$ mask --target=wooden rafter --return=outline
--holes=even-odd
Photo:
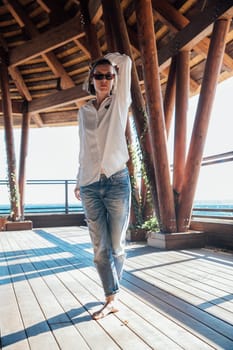
[[[169,3],[165,1],[160,2],[160,1],[153,0],[153,5],[154,9],[158,11],[162,18],[166,20],[166,25],[170,28],[172,32],[176,33],[181,30],[185,28],[190,22],[190,20],[177,10]],[[208,37],[205,37],[192,48],[193,50],[205,58],[207,57],[210,40]],[[233,69],[233,59],[226,53],[224,53],[224,55],[223,64],[227,67],[225,68]]]
[[[86,100],[91,97],[82,89],[82,85],[81,85],[70,88],[55,93],[29,102],[28,109],[29,113],[39,113],[45,110],[52,109],[56,107],[69,104],[73,102],[78,101]]]
[[[158,54],[159,60],[160,69],[162,70],[169,65],[170,58],[176,54],[179,50],[188,49],[190,50],[194,47],[208,35],[212,32],[213,24],[215,19],[224,15],[225,14],[227,15],[229,11],[232,7],[232,0],[227,0],[223,1],[217,0],[213,0],[208,8],[203,10],[202,14],[198,14],[197,18],[193,20],[180,31],[176,34],[172,41],[162,48],[160,50]]]
[[[26,14],[23,9],[17,1],[13,0],[4,0],[4,1],[9,8],[9,9],[17,22],[18,21],[21,26],[24,26],[27,31],[27,33],[31,38],[36,37],[40,34],[36,27],[31,20]],[[68,87],[74,86],[74,84],[72,80],[66,72],[64,68],[61,63],[57,60],[56,56],[51,51],[46,53],[42,53],[42,56],[47,63],[48,64],[55,75],[55,76],[60,77],[65,88]]]
[[[13,66],[21,64],[33,58],[46,53],[55,49],[75,39],[81,38],[85,35],[83,31],[80,26],[80,19],[78,16],[63,24],[47,31],[46,33],[38,34],[38,36],[23,44],[19,47],[16,47],[11,50],[9,56],[9,62],[10,66]]]
[[[62,45],[67,42],[83,37],[85,35],[80,26],[78,17],[77,17],[43,34],[40,34],[33,39],[17,48],[10,50],[9,55],[10,65],[15,65],[26,61],[38,55],[42,54]],[[206,33],[206,30],[210,31],[210,27],[213,20],[213,15],[216,15],[213,5],[207,10],[204,10],[197,23],[189,23],[179,32],[178,32],[173,41],[158,51],[158,55],[160,66],[160,71],[162,71],[169,63],[170,58],[176,53],[178,49],[182,49],[191,41],[194,48],[196,48],[201,45],[205,47],[205,54],[201,51],[203,55],[206,54],[206,50],[208,49],[208,45],[202,40],[200,45],[200,33],[203,37]],[[176,26],[184,26],[184,22],[188,23],[184,16],[176,12],[175,21]],[[222,15],[229,10],[231,1],[227,0],[219,9],[219,14]],[[191,87],[196,91],[198,86],[196,84],[192,83]],[[98,1],[95,5],[95,9],[99,14],[99,7],[96,5]],[[164,8],[162,4],[159,8],[161,12]],[[228,67],[231,63],[228,59]],[[215,5],[219,3],[215,0]],[[178,45],[174,46],[174,41]],[[210,19],[206,22],[206,18]],[[87,50],[85,46],[83,50]],[[193,29],[195,25],[195,31]],[[44,40],[46,36],[47,40]],[[76,28],[76,23],[77,25],[77,31]]]
[[[32,99],[31,93],[30,92],[24,81],[24,80],[18,68],[19,67],[8,67],[8,70],[19,92],[23,99],[26,99],[27,101],[31,101]]]

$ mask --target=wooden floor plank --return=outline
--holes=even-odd
[[[133,268],[129,271],[138,271],[143,270],[143,271],[148,282],[157,285],[164,285],[162,286],[171,291],[176,295],[188,301],[207,309],[211,313],[218,317],[223,317],[226,322],[232,323],[233,319],[233,315],[231,311],[227,308],[222,308],[220,303],[226,302],[226,300],[219,298],[215,295],[210,293],[207,288],[199,288],[192,285],[191,283],[194,283],[195,279],[195,275],[193,275],[193,281],[191,281],[184,277],[179,277],[179,272],[178,268],[176,273],[172,273],[161,268],[156,268],[148,261],[146,265],[144,260],[142,261],[143,257],[140,261],[140,265],[135,265],[133,260],[130,260],[129,265]],[[222,291],[222,296],[226,295]],[[133,259],[137,261],[137,258]]]
[[[15,293],[7,262],[7,256],[14,258],[14,253],[10,249],[6,237],[1,237],[0,244],[0,258],[1,256],[0,270],[0,324],[1,344],[2,348],[6,348],[10,350],[15,350],[15,343],[17,343],[17,350],[25,350],[30,349],[27,337],[24,328],[23,320],[22,320]]]
[[[56,298],[61,302],[60,296],[64,302],[64,294],[60,293],[61,286],[55,284],[58,284],[58,280],[55,279],[57,269],[56,268],[61,262],[64,263],[64,259],[63,257],[60,259],[61,252],[58,248],[58,253],[54,254],[55,255],[53,260],[47,259],[46,262],[51,272],[54,268],[53,281],[51,283],[51,276],[44,276],[43,278],[47,280],[50,279],[48,282],[51,288],[53,288],[56,293]],[[115,345],[113,340],[111,339],[119,326],[119,323],[115,318],[113,319],[108,319],[108,323],[114,323],[113,330],[110,335],[107,334],[105,329],[105,334],[101,331],[103,337],[101,344],[96,344],[96,338],[92,337],[92,345],[96,350],[100,345],[100,348],[113,349],[119,349],[119,346]],[[131,334],[127,329],[127,339],[130,338],[132,342],[136,337],[137,344],[143,349],[148,349],[148,346],[141,342],[139,338],[133,334]],[[93,332],[93,325],[96,329],[96,324],[94,325],[92,321],[92,332],[89,334],[86,333],[88,327],[85,327],[86,330],[84,336],[87,335],[90,339],[90,335],[96,334],[96,332]],[[83,286],[89,282],[88,273],[87,274],[86,281],[82,281]],[[93,295],[88,295],[88,300],[89,304],[94,297]],[[71,264],[77,266],[77,262],[73,258]],[[82,295],[79,299],[81,298],[84,306],[86,303],[83,298],[83,293],[80,294]],[[91,320],[90,313],[88,318],[86,318],[86,322]],[[78,280],[79,284],[79,295],[80,293],[80,280]],[[70,294],[68,297],[69,303],[71,298]],[[46,253],[46,257],[49,258],[49,250],[47,255]],[[88,344],[91,345],[89,338],[88,340]],[[61,278],[61,274],[59,271],[59,278]],[[77,299],[75,305],[77,309]],[[81,349],[84,349],[80,343]],[[54,253],[57,251],[55,247]],[[69,264],[65,263],[65,267]],[[84,328],[82,328],[82,332],[84,332]],[[116,325],[116,320],[118,324],[118,326]],[[77,268],[74,269],[78,272]],[[78,327],[80,331],[81,327]],[[122,332],[123,335],[126,332]],[[93,265],[92,270],[94,271]],[[41,269],[43,267],[40,265]],[[65,292],[63,289],[63,293]],[[99,308],[99,302],[98,305]],[[129,346],[129,344],[126,345]],[[43,269],[44,271],[44,266]],[[89,331],[90,333],[90,328]]]
[[[195,264],[198,270],[206,271],[210,271],[222,273],[228,278],[232,280],[233,276],[233,272],[232,269],[233,265],[231,259],[232,261],[232,254],[228,253],[228,254],[225,253],[224,255],[218,252],[215,253],[215,255],[208,250],[202,249],[204,250],[200,251],[204,253],[193,252],[195,251],[190,250],[190,252],[185,251],[181,251],[173,252],[173,257],[176,259],[181,256],[187,256],[187,255],[192,257],[196,260]],[[192,260],[188,259],[186,263],[188,265],[192,264]]]
[[[75,344],[79,344],[82,350],[89,349],[84,339],[80,335],[69,319],[62,310],[60,314],[56,314],[55,316],[46,318],[46,328],[45,326],[45,322],[37,319],[32,322],[30,318],[30,311],[28,315],[24,315],[24,320],[28,318],[36,327],[26,323],[27,329],[28,336],[32,336],[34,341],[35,342],[31,345],[32,349],[43,349],[57,349],[61,347],[64,349],[71,349]],[[59,285],[54,274],[50,274],[45,278],[41,278],[45,283],[43,290],[39,289],[39,294],[37,290],[38,286],[35,287],[35,283],[30,282],[32,289],[35,294],[38,305],[42,308],[42,311],[46,313],[46,308],[43,307],[43,302],[41,302],[41,297],[46,300],[48,299],[48,303],[54,303],[54,300],[57,300],[56,294],[49,294],[54,287],[54,283],[61,296],[65,289],[61,290],[63,286],[60,282]],[[37,256],[33,256],[34,266],[31,261],[33,259],[25,259],[23,267],[26,263],[28,268],[31,272],[35,268],[41,271],[45,271],[45,265],[40,262]],[[19,247],[21,250],[26,252],[27,245],[24,246],[20,240]],[[38,310],[36,310],[36,305],[26,305],[32,308],[30,310],[35,310],[35,314],[39,314]],[[22,301],[21,305],[24,305],[23,301],[30,300],[29,296],[25,295],[26,299],[22,297]],[[52,339],[48,339],[48,335],[52,335],[56,341],[52,342]],[[34,339],[37,334],[43,339],[43,343],[41,339]],[[39,272],[37,278],[41,276]],[[46,333],[51,331],[53,333]]]
[[[233,340],[229,340],[229,338],[232,338],[232,328],[224,323],[216,322],[216,325],[214,321],[205,315],[204,315],[199,312],[194,308],[188,307],[187,302],[184,306],[182,302],[179,303],[179,299],[173,300],[171,305],[167,299],[167,298],[162,297],[160,292],[160,300],[154,292],[155,291],[151,291],[150,287],[146,285],[146,290],[142,291],[142,287],[140,283],[135,284],[133,287],[134,291],[144,300],[145,300],[150,308],[155,308],[160,313],[182,327],[187,331],[195,336],[200,338],[204,340],[209,344],[214,347],[216,344],[216,342],[225,348],[231,348]],[[220,324],[219,330],[215,327]],[[160,319],[161,317],[157,315],[156,319]],[[159,321],[159,327],[161,327],[161,323]],[[200,348],[203,346],[201,344]]]
[[[160,341],[161,343],[161,332],[160,334],[158,331],[156,335],[156,329],[149,325],[147,325],[147,329],[148,327],[150,328],[150,332],[148,332],[148,334],[150,333],[150,336],[148,336],[148,342],[151,343],[151,347],[154,339],[155,344]],[[165,336],[163,336],[163,347],[165,343],[166,344],[170,347],[175,348],[173,349],[180,348],[181,347],[176,346],[176,344],[168,339],[167,340]],[[125,341],[124,340],[123,334],[124,334],[122,326],[124,326],[124,322],[121,321],[121,326],[120,331],[122,335],[121,337],[121,341]],[[137,322],[141,325],[140,326],[141,332],[146,331],[145,325],[144,327],[142,327],[142,323],[143,319]],[[92,268],[92,274],[94,274],[93,280],[94,278],[96,281],[96,274],[95,269]],[[132,318],[131,319],[130,326],[134,324],[134,332],[135,330],[135,323],[136,325],[135,319],[133,323]],[[136,346],[134,344],[132,334],[130,338],[132,343],[132,347]],[[129,347],[130,346],[128,338],[129,338],[127,334],[126,340],[127,338],[127,347]],[[100,293],[100,299],[102,294],[102,289],[98,286]],[[90,277],[90,271],[89,271],[85,273]],[[112,330],[110,334],[113,336],[114,332]],[[93,287],[96,291],[96,285],[94,285]],[[137,346],[139,346],[138,339],[137,340]],[[90,263],[92,259],[92,258],[89,257]],[[114,326],[114,330],[115,328],[117,331],[117,327]],[[91,287],[89,282],[90,289],[92,289],[92,286]],[[140,344],[140,348],[142,348],[142,344]],[[109,323],[108,321],[108,325],[109,327]],[[89,299],[90,301],[90,296]]]
[[[231,342],[230,347],[231,349],[232,344]],[[232,333],[231,331],[230,334]],[[141,260],[141,259],[140,258],[140,260]]]
[[[121,327],[125,325],[120,321],[115,318],[109,316],[107,325],[104,328],[111,338],[116,339],[120,347],[124,346],[125,338],[127,341],[127,348],[135,348],[136,345],[141,349],[149,349],[148,345],[138,337],[135,333],[130,331],[129,327],[127,328]],[[84,305],[90,304],[90,300],[94,299],[98,296],[96,304],[99,309],[100,305],[100,301],[102,298],[102,289],[98,283],[94,282],[96,279],[96,272],[92,264],[90,257],[89,258],[91,265],[90,267],[84,267],[83,271],[85,272],[82,275],[79,270],[75,269],[75,271],[69,271],[78,280],[79,284],[86,285],[86,291],[89,290],[89,294],[87,299],[87,292],[85,298],[83,293],[79,294],[79,298]],[[71,264],[75,264],[75,258],[69,259],[67,258]],[[90,280],[90,276],[94,274],[93,281],[92,283]],[[120,329],[121,336],[119,339],[118,333]],[[110,349],[114,349],[112,343]],[[100,343],[101,347],[103,347],[103,343]],[[95,311],[94,307],[91,312]],[[102,321],[99,321],[100,326]],[[57,262],[59,265],[59,258]],[[87,283],[89,288],[87,290]],[[96,337],[95,340],[93,339],[96,344]],[[104,342],[104,348],[105,346],[105,340]],[[95,345],[95,348],[99,346]]]
[[[200,274],[200,272],[197,273],[196,269],[193,266],[188,268],[184,264],[180,270],[176,263],[160,267],[160,272],[166,276],[176,276],[178,281],[184,283],[188,286],[196,288],[201,291],[207,292],[212,298],[214,303],[218,305],[221,308],[225,309],[229,312],[233,312],[233,293],[232,295],[233,287],[233,283],[231,284],[228,279],[224,279],[220,277],[216,276],[216,273],[204,272]],[[150,266],[151,262],[148,258],[145,258],[140,261],[146,265],[144,266]]]
[[[200,348],[203,348],[203,344],[202,344]],[[132,300],[132,295],[131,298]],[[142,310],[143,310],[143,309],[142,308]],[[216,335],[216,334],[215,333],[215,335]],[[231,344],[232,344],[232,343],[231,342]]]
[[[145,301],[150,304],[155,305],[160,311],[170,315],[174,314],[176,312],[176,319],[178,323],[180,319],[184,319],[183,323],[185,323],[185,318],[186,316],[189,320],[193,319],[198,321],[202,324],[217,332],[227,338],[233,340],[232,326],[218,318],[216,318],[195,306],[190,303],[188,303],[183,300],[156,286],[146,282],[144,279],[133,276],[130,274],[126,273],[123,283],[124,286],[127,285],[139,296]],[[178,316],[177,310],[182,313]]]
[[[97,322],[91,319],[91,313],[100,307],[104,297],[101,285],[93,263],[93,251],[86,228],[64,227],[18,232],[3,232],[0,236],[0,311],[5,317],[0,321],[2,346],[2,350],[53,349],[71,350],[102,349],[108,350],[123,349],[190,350],[203,349],[232,350],[233,346],[232,292],[233,260],[231,255],[205,250],[162,251],[139,244],[127,246],[128,254],[119,302],[122,311]],[[11,300],[11,306],[7,305],[6,300]]]

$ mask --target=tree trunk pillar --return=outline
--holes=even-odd
[[[132,107],[134,119],[138,135],[141,141],[141,147],[143,155],[143,161],[145,165],[146,173],[148,177],[150,186],[151,193],[153,204],[158,220],[160,220],[159,205],[158,206],[157,188],[155,180],[154,171],[153,165],[151,157],[151,150],[150,141],[148,136],[147,123],[147,114],[144,99],[141,92],[138,76],[136,66],[132,59],[132,82],[131,86],[132,102]],[[119,0],[102,0],[103,8],[107,3],[107,8],[111,16],[112,32],[114,35],[116,41],[116,45],[120,53],[125,53],[132,58],[132,53],[130,43],[126,26],[122,11]]]
[[[152,148],[153,162],[157,186],[158,197],[160,216],[160,228],[162,232],[169,233],[176,232],[176,220],[173,194],[170,177],[167,144],[167,137],[163,109],[163,104],[160,83],[158,64],[157,52],[153,21],[151,0],[139,0],[135,2],[138,28],[138,33],[141,50],[141,54],[143,65],[145,88],[147,97],[149,116],[148,114],[149,127],[149,131]]]
[[[177,60],[177,68],[176,91],[176,102],[175,125],[174,150],[173,171],[173,189],[175,197],[175,202],[177,202],[182,185],[183,176],[185,167],[186,149],[187,118],[187,114],[189,94],[189,51],[182,51],[178,53]]]
[[[19,183],[20,203],[21,217],[24,218],[24,200],[26,176],[25,177],[26,169],[26,160],[28,148],[28,142],[30,123],[30,116],[26,109],[25,111],[23,111],[22,125],[21,140],[20,156],[19,171]]]
[[[220,19],[215,22],[212,35],[207,58],[203,79],[201,90],[192,133],[189,150],[186,163],[182,188],[179,198],[177,215],[178,213],[178,229],[180,232],[184,232],[188,230],[190,223],[193,202],[204,150],[207,132],[212,108],[219,74],[225,49],[225,39],[230,25],[230,21],[225,19]]]
[[[95,29],[95,24],[91,23],[88,6],[88,1],[86,0],[81,0],[80,2],[82,15],[83,17],[83,22],[84,28],[87,38],[89,50],[91,54],[91,57],[93,60],[99,58],[102,54],[97,36],[96,27]]]
[[[176,83],[176,56],[174,56],[171,63],[167,82],[165,94],[164,99],[164,110],[166,129],[167,133],[167,137],[168,137],[172,120],[172,116],[173,114],[175,101]]]
[[[6,151],[7,155],[8,177],[10,197],[11,215],[11,220],[15,221],[20,218],[19,196],[18,191],[18,186],[16,174],[16,162],[14,146],[13,123],[12,108],[9,89],[9,81],[8,68],[6,63],[7,59],[7,54],[4,50],[0,48],[0,79],[2,94],[2,104],[3,116],[5,131]]]

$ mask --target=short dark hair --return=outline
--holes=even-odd
[[[109,65],[113,67],[112,63],[107,59],[105,58],[101,58],[93,62],[90,66],[89,78],[88,79],[88,84],[87,88],[89,93],[93,95],[95,95],[96,92],[92,80],[95,68],[100,65]]]

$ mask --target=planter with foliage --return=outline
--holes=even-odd
[[[147,220],[139,226],[139,225],[135,226],[131,224],[132,225],[129,225],[126,236],[126,239],[129,241],[146,241],[150,233],[153,232],[159,231],[159,225],[157,220],[156,217],[151,217],[151,218]]]
[[[1,216],[0,219],[0,231],[4,231],[5,229],[6,224],[7,222],[7,218],[3,216]]]
[[[142,227],[147,233],[148,234],[152,232],[155,232],[160,230],[159,225],[159,224],[156,217],[154,216],[150,218],[143,223]]]
[[[126,236],[126,240],[129,241],[146,241],[147,237],[146,238],[146,233],[144,229],[140,227],[135,227],[132,225],[130,225],[127,230]]]
[[[8,231],[13,231],[28,230],[32,230],[32,221],[28,220],[23,220],[25,221],[7,221],[5,225],[5,230]]]

